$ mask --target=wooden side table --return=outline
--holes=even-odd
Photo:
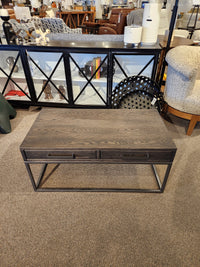
[[[85,24],[83,23],[87,21],[91,22],[94,22],[94,18],[95,12],[93,11],[83,11],[75,10],[73,11],[68,11],[56,12],[56,16],[63,19],[67,26],[69,26],[71,28],[76,28]]]
[[[88,34],[98,34],[100,25],[99,23],[91,22],[84,22],[84,25],[78,26],[83,29],[83,33]]]

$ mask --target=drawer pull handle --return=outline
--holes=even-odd
[[[61,158],[70,159],[74,159],[75,157],[75,155],[73,154],[66,154],[62,153],[64,154],[54,153],[49,153],[48,156],[49,157]]]

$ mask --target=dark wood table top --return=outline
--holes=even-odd
[[[135,150],[150,149],[154,150],[157,149],[163,150],[176,149],[175,144],[174,144],[164,123],[157,110],[151,110],[143,109],[139,110],[113,109],[71,109],[49,108],[43,108],[23,142],[20,149],[38,149],[42,150],[49,149],[64,149],[131,149]]]
[[[18,50],[23,49],[32,49],[40,51],[52,52],[52,49],[58,50],[63,49],[70,49],[79,51],[80,48],[86,51],[89,50],[94,50],[96,53],[96,49],[102,49],[106,51],[110,51],[111,48],[114,51],[119,52],[119,49],[124,51],[125,52],[131,52],[135,53],[140,52],[146,54],[150,53],[155,55],[155,51],[159,53],[161,51],[161,47],[158,42],[156,44],[152,45],[143,45],[141,44],[136,47],[135,48],[133,44],[127,44],[127,45],[122,41],[111,41],[101,40],[100,42],[99,38],[94,40],[94,38],[90,39],[90,35],[88,35],[88,39],[86,40],[77,40],[76,35],[74,39],[73,38],[72,34],[69,39],[70,40],[53,40],[46,44],[45,46],[41,44],[31,43],[26,44],[21,46],[22,45],[11,45],[3,44],[0,46],[2,51],[3,50],[13,50],[13,48]],[[104,37],[106,35],[102,35],[102,40]]]

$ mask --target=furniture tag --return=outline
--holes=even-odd
[[[157,99],[156,100],[155,96],[151,102],[152,106],[153,105],[156,103]]]

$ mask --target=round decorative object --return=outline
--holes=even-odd
[[[153,108],[152,104],[151,103],[152,100],[151,97],[143,93],[140,94],[132,92],[122,98],[120,102],[119,108],[130,109],[149,109]]]
[[[144,108],[149,109],[155,107],[157,108],[159,112],[161,111],[161,107],[164,101],[163,98],[163,93],[161,92],[159,87],[157,83],[148,77],[142,76],[133,76],[125,79],[120,82],[115,88],[111,97],[111,102],[112,108],[121,108],[138,109],[142,109]]]

